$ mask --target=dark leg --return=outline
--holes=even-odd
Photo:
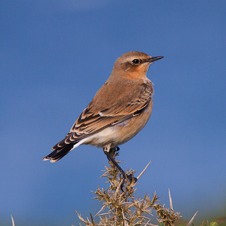
[[[104,150],[104,152],[106,155],[109,161],[111,161],[115,167],[119,170],[125,180],[127,178],[126,174],[123,170],[115,160],[114,158],[115,154],[114,152],[117,150],[110,149],[108,152]]]
[[[116,156],[118,151],[119,151],[119,147],[111,148],[108,147],[110,146],[106,146],[103,150],[107,157],[109,161],[111,161],[115,167],[119,170],[122,175],[124,180],[126,180],[128,178],[130,181],[135,180],[136,183],[137,179],[133,177],[133,175],[132,174],[128,175],[124,172],[124,170],[120,167],[118,163],[116,162],[115,157]]]

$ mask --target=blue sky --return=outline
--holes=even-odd
[[[125,52],[133,50],[143,51],[151,55],[164,55],[164,59],[153,64],[147,74],[155,86],[154,107],[152,116],[146,127],[132,140],[121,146],[120,157],[124,169],[134,169],[139,173],[148,162],[152,161],[149,169],[140,181],[138,187],[138,195],[151,194],[156,191],[162,203],[168,203],[167,191],[170,187],[174,202],[174,208],[186,218],[191,217],[198,209],[200,218],[210,215],[224,215],[226,206],[226,69],[225,63],[226,43],[226,2],[222,0],[215,1],[205,0],[166,1],[160,0],[123,1],[103,0],[92,1],[72,0],[41,0],[37,1],[25,0],[18,1],[0,0],[0,65],[1,119],[0,198],[0,225],[10,225],[10,213],[14,216],[17,226],[53,225],[57,226],[76,224],[77,218],[74,211],[76,210],[86,216],[97,211],[100,206],[93,198],[92,192],[99,186],[103,186],[105,181],[99,177],[108,161],[100,149],[88,146],[79,147],[55,165],[41,161],[42,157],[49,153],[52,146],[65,136],[76,118],[86,106],[99,88],[109,76],[115,59]]]

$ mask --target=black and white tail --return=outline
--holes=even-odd
[[[43,158],[44,161],[49,160],[51,161],[49,162],[56,162],[58,161],[66,155],[72,150],[77,147],[81,144],[84,143],[85,139],[79,139],[76,132],[69,132],[66,137],[55,145],[52,149],[53,151],[48,155]]]
[[[56,162],[62,158],[72,150],[74,145],[72,144],[66,144],[62,147],[59,147],[52,151],[50,154],[43,158],[43,160],[50,160],[52,162]]]

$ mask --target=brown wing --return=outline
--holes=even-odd
[[[62,142],[59,143],[52,148],[58,147],[64,144],[77,143],[82,139],[92,134],[96,133],[105,128],[122,122],[128,119],[136,116],[140,114],[148,105],[150,103],[153,92],[153,88],[151,83],[149,80],[145,81],[135,82],[128,80],[124,81],[124,83],[121,79],[119,83],[105,83],[88,106],[81,114],[72,127],[70,131]]]

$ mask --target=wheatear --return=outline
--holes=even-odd
[[[149,66],[155,61],[162,59],[162,56],[153,57],[141,52],[137,52],[129,52],[124,54],[116,60],[111,75],[102,87],[101,87],[87,107],[83,111],[73,125],[66,137],[52,148],[52,152],[43,159],[53,162],[58,161],[72,150],[82,144],[88,144],[103,148],[104,153],[106,154],[108,158],[121,172],[124,178],[127,176],[114,159],[110,153],[113,150],[119,150],[118,145],[125,143],[136,135],[146,124],[152,112],[152,106],[153,86],[151,81],[146,76]]]

